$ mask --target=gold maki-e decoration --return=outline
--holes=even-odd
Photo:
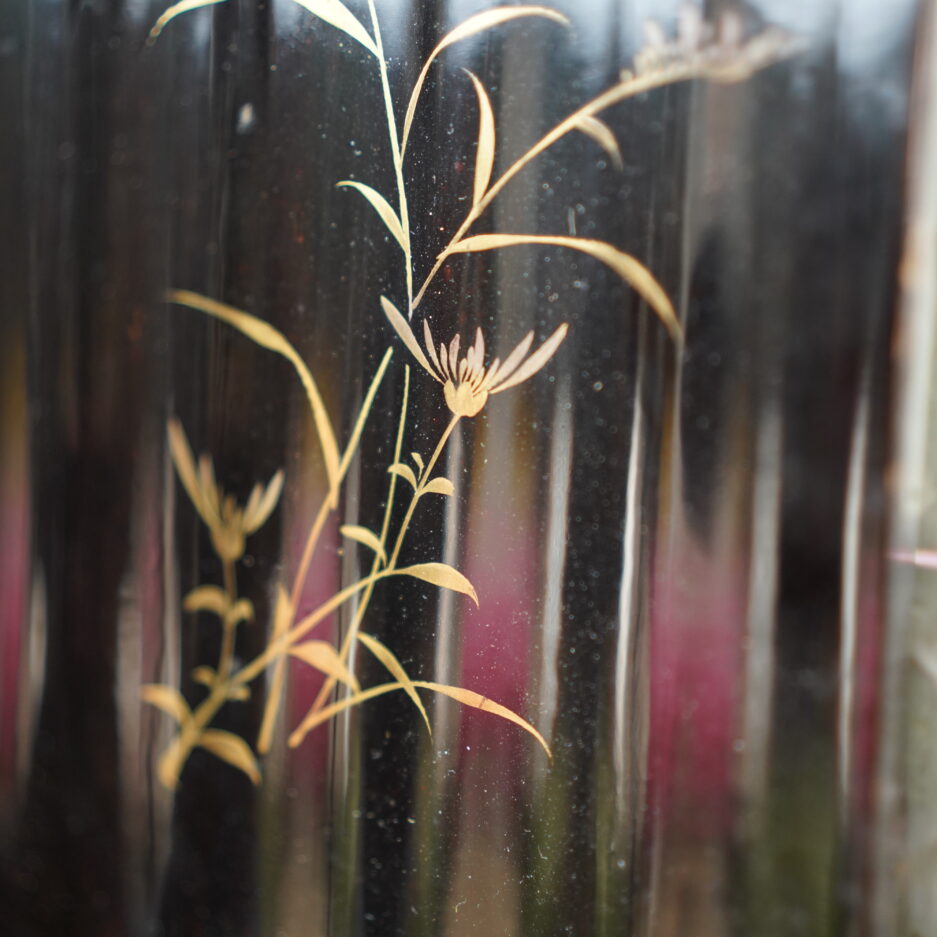
[[[288,738],[292,747],[339,713],[390,692],[405,692],[431,731],[420,691],[436,693],[513,723],[532,736],[550,757],[550,746],[537,728],[517,713],[473,690],[411,678],[391,649],[363,628],[373,591],[384,578],[405,576],[479,600],[475,587],[460,571],[440,561],[401,566],[399,559],[409,526],[423,497],[455,497],[454,484],[435,469],[459,421],[477,416],[491,398],[534,377],[557,353],[569,329],[564,321],[534,351],[535,333],[528,333],[504,360],[487,361],[482,329],[463,352],[458,334],[437,345],[425,317],[421,325],[422,348],[410,324],[441,267],[453,255],[531,245],[576,250],[607,266],[640,295],[678,346],[683,340],[681,324],[666,292],[646,266],[614,245],[595,239],[545,233],[471,233],[506,185],[539,155],[572,132],[590,137],[620,168],[623,159],[613,132],[599,115],[616,104],[663,86],[694,79],[734,83],[791,54],[797,46],[791,37],[774,28],[745,39],[738,15],[726,12],[716,25],[706,24],[695,6],[684,7],[673,39],[656,23],[646,24],[646,45],[614,85],[573,111],[492,180],[497,150],[496,118],[482,80],[466,70],[478,104],[478,134],[468,211],[452,221],[452,236],[420,281],[413,257],[405,159],[423,86],[433,65],[451,45],[517,20],[535,17],[566,27],[568,19],[557,11],[540,5],[500,6],[472,15],[442,38],[422,66],[410,93],[399,133],[375,1],[367,0],[370,30],[339,0],[294,0],[312,14],[360,44],[373,57],[380,79],[395,192],[391,199],[358,179],[336,182],[366,200],[400,249],[406,315],[385,295],[379,301],[393,329],[423,371],[442,386],[442,399],[452,415],[428,459],[416,451],[403,459],[411,371],[407,365],[382,517],[373,529],[356,523],[339,525],[343,537],[367,551],[371,559],[369,574],[343,587],[309,613],[299,617],[298,605],[325,523],[338,504],[338,496],[393,352],[388,348],[372,380],[343,449],[311,372],[287,337],[265,321],[213,299],[186,290],[171,290],[166,298],[226,323],[258,345],[287,359],[302,383],[323,453],[328,485],[314,518],[290,586],[279,584],[267,645],[252,661],[236,666],[234,650],[235,629],[254,620],[254,606],[237,592],[236,566],[244,557],[245,540],[273,514],[283,489],[283,472],[255,486],[243,507],[218,486],[211,457],[205,453],[196,461],[180,423],[171,419],[168,431],[171,456],[185,492],[207,529],[222,570],[222,584],[200,584],[182,600],[185,611],[214,613],[223,627],[217,666],[199,665],[190,676],[208,692],[193,710],[176,687],[160,684],[143,686],[141,697],[173,718],[179,728],[158,762],[157,774],[164,785],[175,788],[191,751],[200,746],[259,783],[262,774],[258,757],[268,751],[281,713],[287,662],[295,658],[325,675],[322,689]],[[227,702],[247,698],[252,682],[267,675],[263,719],[253,747],[243,737],[211,727],[216,715]],[[352,650],[360,645],[389,672],[388,682],[363,688],[352,668]],[[352,600],[356,605],[350,626],[339,644],[309,637],[316,627]],[[226,0],[184,0],[168,8],[151,29],[150,46],[176,16]],[[409,499],[401,521],[394,527],[394,503],[401,492]]]

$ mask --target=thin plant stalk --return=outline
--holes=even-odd
[[[381,33],[374,0],[368,0],[380,72],[383,96],[399,203],[399,218],[404,237],[403,246],[405,257],[408,309],[413,309],[413,276],[407,196],[403,172],[403,159],[398,138],[386,60],[383,50]]]

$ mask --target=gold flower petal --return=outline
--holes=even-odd
[[[272,478],[252,512],[250,502],[245,509],[243,522],[245,532],[249,534],[260,528],[268,518],[274,509],[283,490],[284,472],[280,470]]]
[[[382,296],[381,303],[386,316],[392,326],[413,356],[424,369],[435,379],[441,382],[440,378],[433,369],[420,347],[409,325],[397,308],[386,297]]]
[[[192,503],[200,515],[207,520],[194,458],[182,425],[178,419],[173,418],[168,421],[167,431],[170,447],[170,453],[180,479]]]
[[[568,329],[568,323],[563,323],[544,343],[539,349],[535,352],[508,378],[502,381],[491,388],[491,393],[497,393],[519,384],[530,378],[546,364],[553,355],[566,336]]]
[[[440,363],[434,347],[434,341],[429,327],[428,320],[424,318],[423,322],[424,336],[424,343],[435,368],[441,373]]]
[[[527,354],[534,338],[534,334],[531,330],[508,356],[504,361],[499,370],[493,366],[489,372],[489,382],[493,385],[496,381],[507,379],[515,370],[520,364]]]

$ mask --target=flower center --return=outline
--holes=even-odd
[[[450,379],[444,386],[445,400],[450,409],[455,415],[472,418],[484,407],[488,397],[488,390],[475,390],[469,382],[460,382],[457,387]]]

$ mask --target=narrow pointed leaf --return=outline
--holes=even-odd
[[[368,529],[357,525],[344,525],[340,528],[343,535],[366,546],[376,553],[380,558],[382,562],[386,564],[386,554],[384,548],[377,535]]]
[[[682,330],[673,307],[666,293],[647,268],[633,257],[604,242],[577,237],[522,234],[484,234],[470,237],[459,242],[450,249],[450,253],[464,253],[489,250],[519,245],[544,245],[570,248],[589,255],[605,263],[634,288],[658,315],[675,340],[682,341]]]
[[[352,188],[361,193],[364,197],[375,210],[391,234],[406,254],[409,249],[407,233],[403,229],[400,219],[385,197],[371,187],[355,181],[344,181],[337,184],[338,187],[345,187]]]
[[[484,11],[468,18],[449,33],[438,43],[426,61],[420,73],[409,100],[404,122],[401,141],[401,154],[405,151],[420,94],[433,61],[448,47],[457,42],[516,18],[534,16],[550,19],[565,26],[569,24],[569,20],[557,11],[541,6],[519,6],[517,7],[499,7]]]
[[[490,713],[515,724],[533,736],[540,744],[552,761],[552,753],[546,741],[539,731],[532,725],[510,709],[473,691],[458,687],[423,681],[415,681],[414,685],[446,696],[464,705]]]
[[[169,22],[181,14],[203,7],[223,2],[225,0],[183,0],[169,7],[157,20],[151,29],[146,41],[146,45],[152,45]]]
[[[393,303],[385,297],[381,296],[382,307],[390,323],[411,353],[425,370],[438,380],[439,379],[430,365],[418,343],[408,323]]]
[[[478,598],[474,588],[465,576],[447,564],[432,562],[400,568],[394,571],[393,575],[408,575],[434,585],[467,595],[478,605]]]
[[[423,489],[425,493],[429,493],[440,494],[446,496],[452,496],[454,493],[454,487],[452,483],[449,479],[440,476],[433,479]]]
[[[339,29],[358,42],[374,55],[378,55],[377,48],[374,41],[361,24],[340,0],[296,0],[297,3],[327,23]]]
[[[466,70],[474,86],[479,104],[479,128],[473,191],[473,206],[479,202],[487,190],[493,169],[496,146],[496,137],[494,117],[488,94],[478,78],[471,72]]]
[[[215,729],[210,729],[203,732],[198,741],[199,745],[229,764],[245,773],[255,785],[260,783],[261,777],[255,756],[250,748],[242,738],[229,732]]]
[[[223,618],[229,608],[229,599],[226,592],[218,586],[210,585],[205,585],[196,588],[187,594],[183,601],[183,609],[188,612],[209,611]]]
[[[346,697],[318,710],[312,708],[306,715],[302,722],[289,737],[288,743],[290,747],[297,747],[308,733],[318,726],[328,721],[341,712],[352,708],[362,703],[387,693],[403,689],[399,683],[394,682],[369,688],[353,695]]]
[[[609,156],[618,170],[623,169],[623,160],[617,140],[608,125],[596,117],[590,116],[584,116],[577,123],[577,128],[598,143]]]
[[[292,646],[289,650],[290,654],[330,677],[346,685],[356,692],[360,691],[360,685],[358,680],[341,659],[334,646],[329,642],[318,640],[313,640]]]
[[[187,744],[183,743],[181,736],[175,736],[159,759],[157,767],[157,775],[164,786],[170,790],[176,790],[182,768],[190,750]]]
[[[191,719],[191,711],[182,694],[175,688],[165,685],[150,684],[141,687],[140,694],[142,700],[160,709],[170,715],[181,726],[187,724]]]
[[[393,463],[388,469],[388,472],[399,476],[406,480],[415,490],[417,486],[417,479],[412,469],[404,463]]]
[[[399,683],[418,709],[431,737],[432,731],[428,716],[421,700],[413,684],[402,665],[392,651],[376,638],[360,631],[357,637],[371,652]]]
[[[417,466],[419,472],[422,473],[424,466],[424,462],[420,454],[416,452],[412,452],[411,457]]]
[[[339,482],[339,461],[338,448],[332,425],[317,386],[309,370],[295,349],[280,332],[259,318],[187,290],[172,290],[167,293],[167,300],[198,310],[227,323],[258,344],[286,358],[293,366],[305,389],[319,437],[334,502]]]

